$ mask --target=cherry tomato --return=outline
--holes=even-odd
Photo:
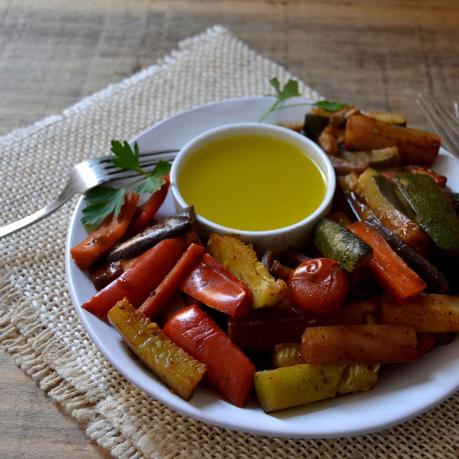
[[[292,274],[288,282],[288,295],[289,299],[293,305],[306,311],[318,314],[325,314],[333,312],[341,306],[347,295],[349,288],[349,283],[345,273],[341,269],[336,261],[328,258],[317,258],[307,260],[298,266]]]

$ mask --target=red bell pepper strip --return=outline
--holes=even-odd
[[[138,200],[138,195],[134,193],[128,193],[125,198],[125,201],[118,217],[114,219],[113,215],[107,217],[101,225],[94,231],[88,235],[86,239],[72,248],[71,253],[74,260],[81,269],[86,269],[114,247],[117,242],[123,237],[134,215]]]
[[[396,303],[401,304],[414,300],[427,286],[421,278],[412,270],[408,267],[405,263],[392,249],[380,233],[368,225],[362,222],[356,222],[348,226],[348,229],[373,248],[373,255],[369,263],[371,271],[382,288],[386,290]]]
[[[162,280],[173,267],[186,249],[186,244],[181,238],[164,239],[139,257],[137,261],[119,277],[81,306],[85,309],[99,317],[105,319],[107,313],[116,303],[124,298],[128,299],[134,307],[140,306],[152,290],[156,288]]]
[[[169,175],[164,177],[165,182],[160,189],[149,198],[143,205],[138,208],[130,225],[126,233],[126,238],[129,238],[143,231],[151,224],[156,213],[166,198],[170,183]]]
[[[205,249],[202,245],[198,245],[193,243],[186,250],[176,264],[156,288],[143,303],[138,309],[148,317],[152,318],[156,316],[172,299],[179,289],[184,279],[197,264],[204,253]]]
[[[255,368],[253,364],[208,315],[197,306],[193,305],[181,310],[166,323],[163,330],[168,337],[192,356],[208,366],[207,375],[209,380],[229,401],[240,407],[244,406],[254,378]]]
[[[417,336],[418,347],[418,351],[419,357],[421,357],[426,354],[431,350],[432,350],[436,343],[436,335],[432,333],[418,333]]]
[[[205,254],[200,262],[192,272],[186,277],[181,286],[183,292],[210,307],[218,310],[228,315],[233,318],[240,318],[247,314],[252,307],[253,299],[251,290],[235,276],[218,263],[214,258],[207,254]]]

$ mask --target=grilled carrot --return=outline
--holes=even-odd
[[[161,188],[148,199],[142,206],[138,207],[133,219],[126,232],[126,238],[129,238],[141,232],[147,228],[147,226],[151,224],[158,210],[166,198],[170,183],[169,176],[164,177],[165,182]]]
[[[105,319],[108,311],[119,301],[126,297],[135,307],[140,306],[152,290],[156,288],[162,280],[174,266],[185,250],[187,244],[181,239],[176,238],[172,239],[165,239],[139,257],[137,261],[119,277],[81,306],[85,309],[103,319]]]
[[[72,248],[71,253],[74,260],[81,269],[86,269],[111,250],[115,245],[124,235],[134,215],[138,200],[138,195],[134,193],[128,193],[125,198],[125,202],[119,215],[116,219],[113,215],[108,216],[102,224],[83,241]]]
[[[205,312],[196,305],[192,305],[181,310],[166,323],[163,330],[169,338],[193,357],[208,366],[207,375],[211,383],[232,403],[241,407],[245,405],[250,388],[251,389],[255,371],[254,365]]]
[[[365,223],[360,222],[356,222],[348,226],[348,229],[373,248],[373,255],[369,263],[370,268],[377,281],[398,304],[402,304],[410,301],[417,297],[426,287],[424,281],[412,270],[408,267],[405,263],[392,249],[380,233]]]
[[[158,286],[143,303],[139,309],[142,313],[151,318],[155,316],[164,308],[177,292],[184,279],[196,265],[205,252],[205,248],[201,245],[192,243],[187,249],[172,269],[161,282]]]

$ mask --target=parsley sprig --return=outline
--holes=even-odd
[[[347,104],[328,100],[323,100],[313,103],[303,103],[284,105],[284,102],[289,99],[297,97],[301,97],[298,81],[289,79],[285,85],[282,88],[279,81],[275,76],[269,82],[276,92],[273,95],[276,99],[272,105],[261,117],[258,121],[261,122],[265,120],[272,112],[290,107],[301,106],[313,106],[321,108],[330,112],[335,112],[347,106]]]
[[[138,193],[156,193],[165,183],[164,176],[168,174],[171,166],[168,162],[160,160],[151,172],[147,172],[142,169],[140,165],[138,144],[136,142],[133,148],[125,141],[121,142],[116,140],[112,140],[111,145],[111,151],[115,154],[112,163],[116,166],[123,170],[132,170],[139,174],[139,178],[131,186]],[[85,195],[85,205],[81,222],[89,230],[93,230],[99,226],[109,214],[113,214],[118,217],[124,204],[125,197],[127,189],[123,187],[119,188],[113,188],[105,186],[98,186],[88,191]]]

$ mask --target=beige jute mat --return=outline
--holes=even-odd
[[[88,337],[78,319],[66,289],[64,266],[64,244],[71,214],[76,201],[74,200],[49,218],[13,236],[0,241],[0,344],[51,398],[59,402],[73,416],[86,425],[87,434],[118,458],[156,457],[161,458],[209,458],[213,457],[260,458],[339,458],[428,457],[459,458],[459,397],[455,396],[437,408],[413,421],[380,433],[358,437],[329,440],[291,440],[243,434],[207,425],[180,415],[132,386],[108,363]],[[20,130],[0,139],[0,225],[12,221],[41,207],[61,190],[73,165],[86,158],[106,153],[111,138],[127,139],[155,123],[194,105],[232,97],[261,95],[269,92],[267,80],[276,74],[282,81],[290,76],[285,70],[257,54],[223,28],[217,26],[196,37],[185,41],[171,54],[156,65],[71,107],[58,116],[48,118],[28,129]],[[309,87],[301,86],[306,96],[318,97]]]

